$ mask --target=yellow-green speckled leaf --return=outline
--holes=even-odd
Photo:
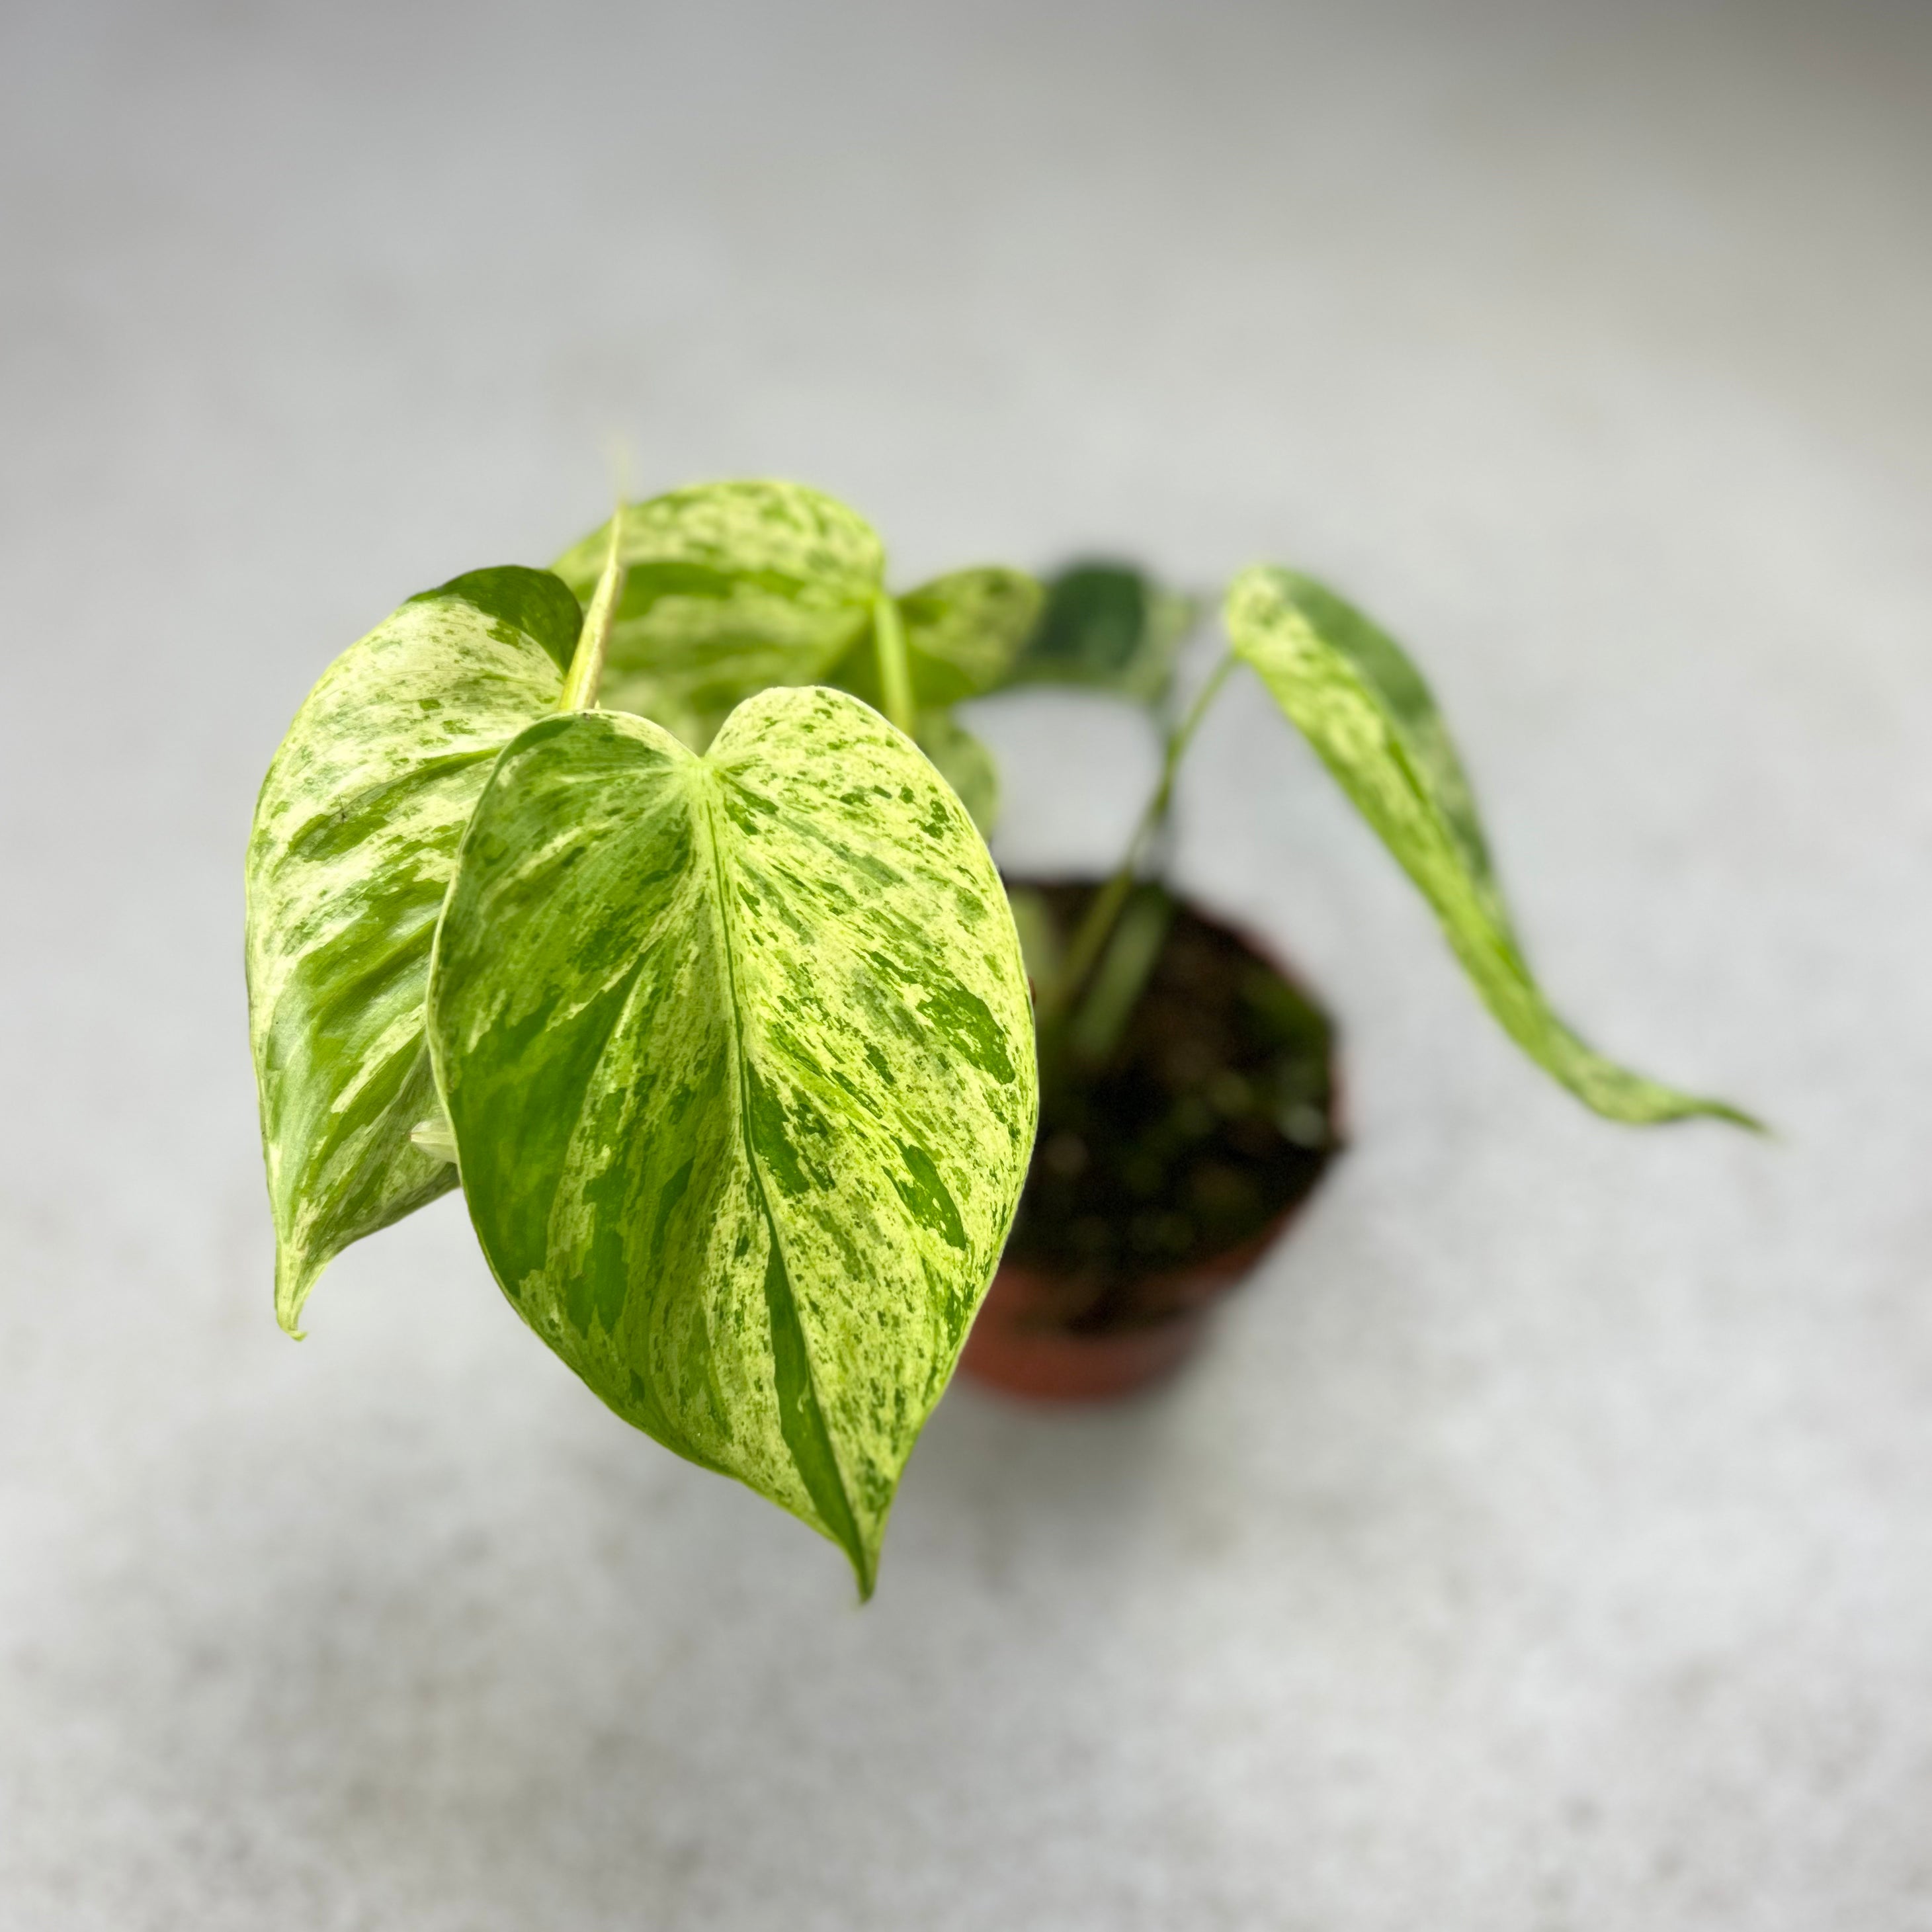
[[[956,572],[932,580],[896,599],[904,632],[908,674],[914,701],[922,710],[940,708],[991,691],[1006,680],[1017,656],[1039,620],[1046,594],[1038,580],[1022,572],[999,566],[982,566]],[[875,656],[869,634],[860,640],[827,680],[877,705],[883,704]]]
[[[550,574],[513,567],[475,572],[412,600],[334,662],[302,706],[268,770],[256,812],[247,860],[247,962],[252,1042],[271,1201],[278,1238],[277,1312],[292,1330],[314,1280],[334,1254],[455,1185],[455,1168],[410,1144],[410,1130],[436,1108],[422,1016],[431,941],[464,824],[496,754],[524,726],[556,706],[582,615],[572,592]]]
[[[984,566],[949,573],[904,593],[898,599],[915,697],[922,706],[944,705],[991,691],[1004,679],[1022,646],[1037,622],[1046,598],[1040,582],[1025,572],[1003,567]]]
[[[1588,1047],[1551,1010],[1524,958],[1492,867],[1487,846],[1461,763],[1426,684],[1402,650],[1365,616],[1314,580],[1285,569],[1261,566],[1244,572],[1230,586],[1224,614],[1235,653],[1249,662],[1432,908],[1455,953],[1492,1014],[1528,1055],[1596,1112],[1623,1122],[1649,1123],[1708,1114],[1755,1126],[1750,1117],[1724,1102],[1682,1093],[1626,1070]]]
[[[603,706],[653,718],[700,750],[736,703],[768,686],[811,683],[824,677],[866,631],[884,572],[884,548],[869,524],[836,500],[801,484],[752,479],[690,486],[626,508],[620,554],[628,572],[599,693]],[[557,560],[556,572],[586,602],[608,554],[608,523]]]
[[[902,736],[856,699],[819,688],[766,691],[739,706],[703,756],[650,721],[609,711],[555,717],[523,732],[499,761],[466,832],[438,940],[430,1001],[431,1042],[473,1222],[496,1276],[526,1322],[619,1414],[696,1462],[736,1476],[842,1544],[869,1593],[888,1508],[914,1439],[944,1388],[1004,1242],[1028,1167],[1038,1104],[1030,1005],[1012,922],[989,856],[956,796]]]

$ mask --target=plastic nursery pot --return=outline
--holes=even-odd
[[[1247,935],[1186,902],[1154,893],[1153,920],[1167,921],[1144,988],[1109,1048],[1097,1058],[1063,1047],[1043,1069],[1040,1132],[1011,1239],[960,1359],[964,1372],[981,1384],[1040,1400],[1094,1401],[1123,1396],[1170,1374],[1198,1345],[1218,1298],[1245,1276],[1282,1233],[1341,1145],[1332,1023],[1304,986]],[[1097,886],[1084,882],[1032,885],[1064,938]]]

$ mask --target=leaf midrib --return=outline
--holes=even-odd
[[[791,1269],[767,1184],[751,1136],[750,1068],[745,1046],[737,970],[736,925],[718,819],[722,774],[708,758],[694,760],[697,797],[694,819],[709,851],[721,928],[721,950],[724,958],[730,1045],[736,1066],[738,1125],[746,1162],[758,1193],[782,1286],[782,1312],[794,1331],[805,1379],[802,1421],[814,1434],[836,1486],[838,1510],[844,1521],[829,1520],[825,1526],[847,1551],[857,1572],[862,1596],[869,1596],[874,1584],[872,1566],[827,1425],[794,1291]],[[780,1433],[813,1506],[824,1510],[786,1424],[785,1391],[778,1376],[778,1348],[774,1336],[774,1388],[779,1407]]]

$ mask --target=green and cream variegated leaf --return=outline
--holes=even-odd
[[[694,1461],[737,1477],[841,1544],[868,1592],[887,1510],[913,1442],[944,1387],[1004,1241],[1028,1166],[1037,1111],[1030,1013],[1013,926],[992,862],[956,796],[905,740],[857,700],[822,688],[768,691],[742,705],[701,757],[650,721],[605,711],[543,721],[504,753],[470,824],[439,938],[430,994],[431,1039],[472,1218],[497,1280],[526,1320],[616,1412]]]
[[[940,708],[989,692],[1005,681],[1018,652],[1039,620],[1046,594],[1038,580],[1022,572],[996,566],[964,569],[932,580],[896,599],[903,629],[909,677],[914,702],[922,711]],[[869,634],[859,642],[827,680],[884,709],[876,656]]]
[[[278,1239],[277,1309],[292,1330],[315,1279],[335,1253],[455,1185],[454,1168],[410,1142],[411,1131],[436,1109],[423,1026],[430,944],[464,826],[496,753],[526,724],[556,706],[581,616],[574,596],[550,574],[512,567],[475,572],[411,601],[333,663],[302,706],[268,770],[256,808],[247,861],[247,958],[251,1033],[269,1188]]]
[[[625,508],[620,556],[628,571],[600,691],[604,706],[653,718],[700,750],[726,714],[742,698],[770,686],[807,684],[822,679],[868,628],[871,605],[883,582],[884,551],[875,531],[853,511],[820,493],[788,482],[754,480],[719,482],[683,488]],[[558,560],[556,572],[586,602],[608,554],[608,523]]]
[[[915,696],[922,706],[946,705],[990,691],[1004,680],[1022,646],[1037,623],[1046,598],[1042,585],[1027,573],[1003,567],[985,566],[950,573],[908,592],[898,598]]]
[[[1228,591],[1225,616],[1235,653],[1250,664],[1432,908],[1456,956],[1492,1013],[1528,1055],[1598,1113],[1623,1122],[1651,1123],[1703,1114],[1756,1125],[1734,1107],[1665,1087],[1618,1066],[1589,1048],[1552,1012],[1526,964],[1507,912],[1462,766],[1426,682],[1401,649],[1366,618],[1315,580],[1286,569],[1258,566],[1238,576]]]

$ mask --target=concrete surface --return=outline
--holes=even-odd
[[[259,8],[14,6],[0,20],[0,578],[5,615],[0,1325],[0,1921],[10,1932],[337,1928],[1382,1928],[1908,1932],[1932,1925],[1932,893],[1931,14],[1910,6],[1152,7]],[[849,496],[885,529],[902,577],[986,556],[1038,562],[1104,541],[1202,582],[1267,556],[1331,574],[1416,644],[1465,739],[1539,963],[1579,1024],[1650,1070],[1762,1107],[1783,1138],[1615,1130],[1544,1090],[1473,1006],[1400,883],[1250,691],[1230,691],[1186,789],[1183,875],[1299,957],[1346,1022],[1356,1150],[1181,1384],[1112,1414],[1042,1415],[956,1391],[914,1459],[868,1611],[829,1546],[614,1421],[518,1326],[448,1202],[341,1262],[298,1348],[274,1331],[239,976],[239,857],[255,784],[290,712],[327,658],[407,594],[470,566],[544,556],[602,516],[612,431],[648,484],[753,470],[801,475]],[[1132,733],[1041,700],[988,723],[1016,770],[1010,855],[1097,855],[1132,802]]]

